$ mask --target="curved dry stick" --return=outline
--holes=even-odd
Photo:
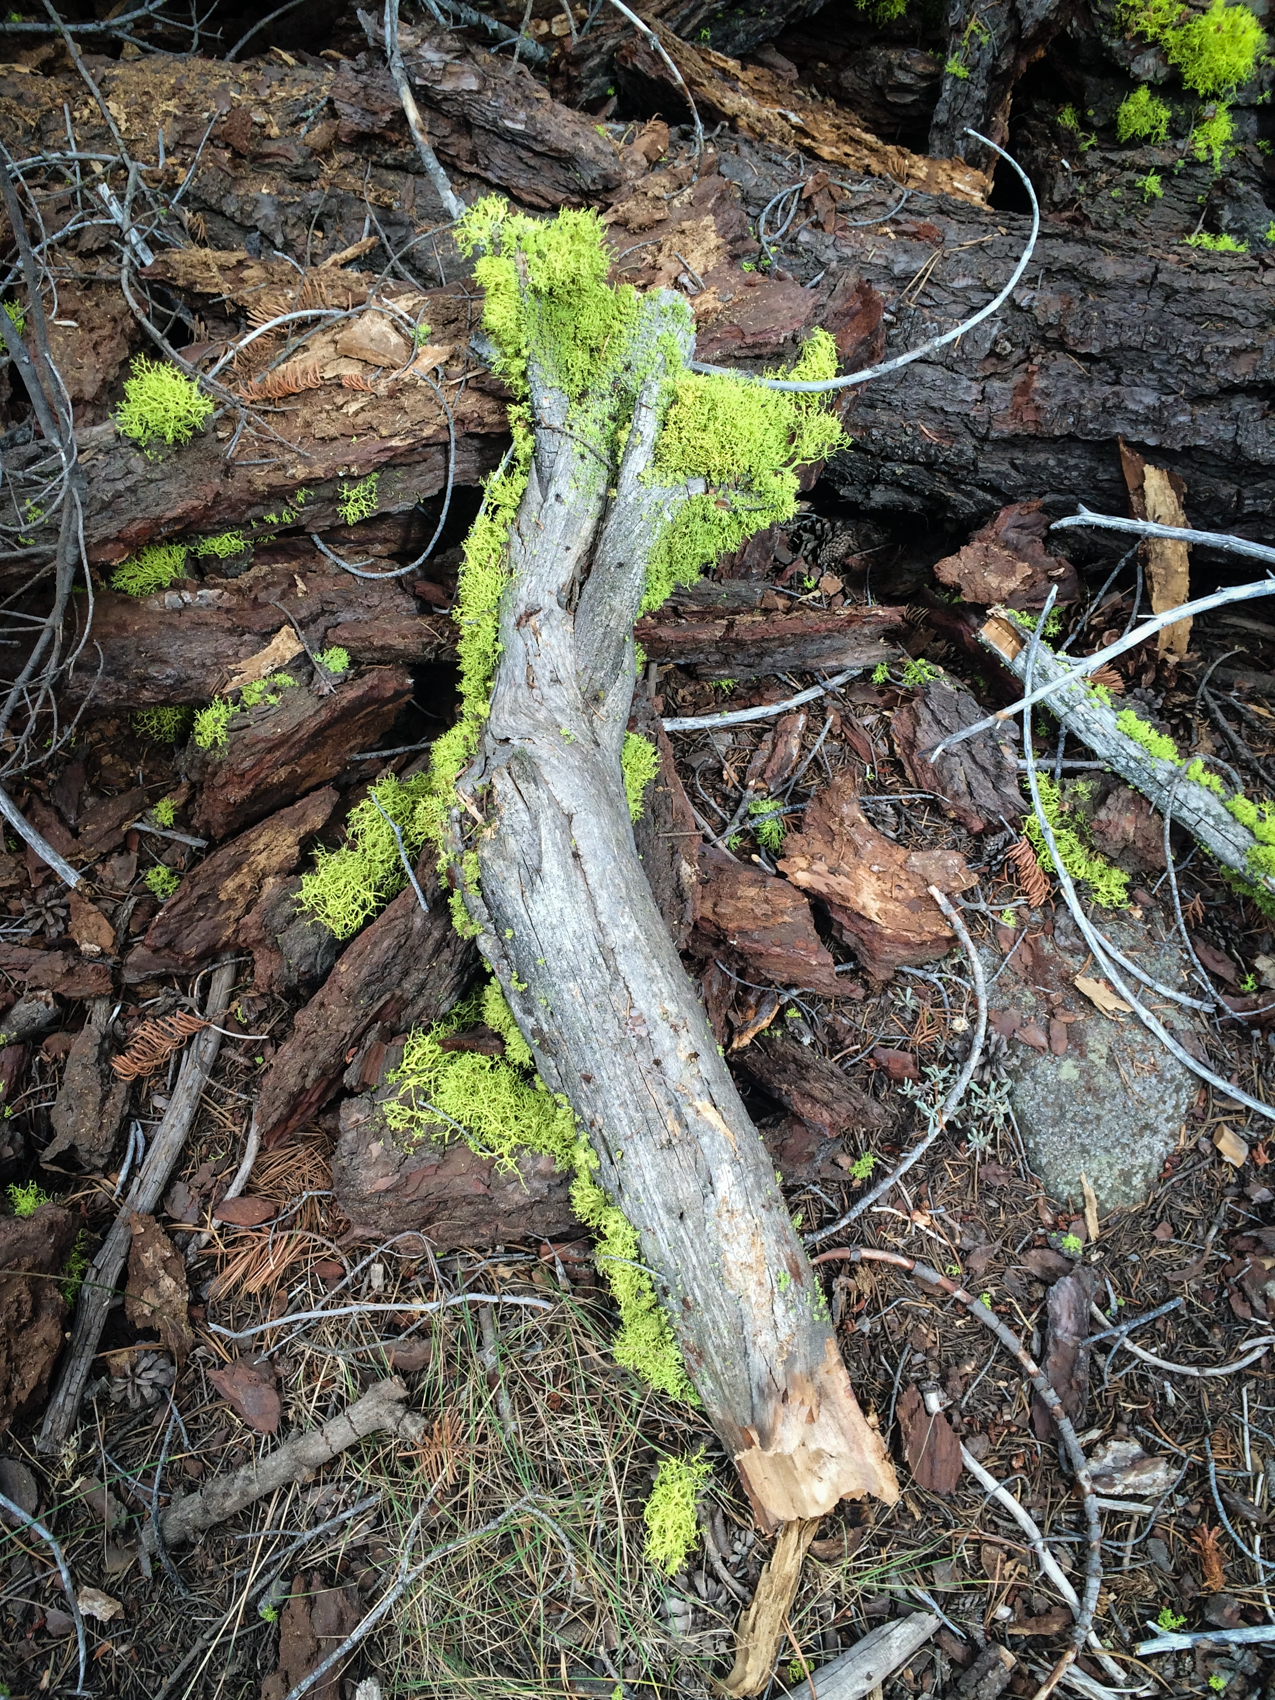
[[[751,708],[700,716],[671,717],[662,721],[664,731],[709,730],[743,724],[779,715],[828,693],[866,670],[865,666],[858,665],[841,671],[831,679],[802,691],[783,701]]]
[[[384,15],[384,47],[389,68],[407,121],[427,176],[436,191],[449,218],[454,220],[463,217],[466,210],[465,204],[455,193],[425,133],[419,110],[404,66],[399,40],[399,0],[385,0]]]
[[[37,1518],[0,1493],[0,1507],[8,1514],[21,1521],[22,1525],[31,1528],[49,1547],[59,1571],[69,1608],[76,1630],[79,1667],[75,1694],[87,1693],[84,1686],[87,1660],[87,1645],[83,1619],[68,1565],[59,1543]]]
[[[1053,1420],[1082,1493],[1088,1532],[1085,1590],[1073,1627],[1072,1645],[1059,1660],[1033,1700],[1046,1700],[1084,1645],[1092,1626],[1102,1579],[1101,1556],[1102,1533],[1095,1492],[1088,1464],[1071,1420],[1064,1412],[1058,1395],[1039,1366],[1011,1332],[982,1301],[934,1269],[899,1253],[856,1247],[829,1250],[810,1259],[813,1265],[839,1259],[854,1262],[878,1262],[901,1268],[931,1287],[937,1288],[964,1305],[968,1311],[993,1332],[1026,1373]]]
[[[1030,722],[1031,682],[1044,612],[1031,635],[1024,671],[1023,741],[1028,782],[1033,808],[1068,908],[1103,972],[1140,1021],[1185,1068],[1226,1096],[1244,1104],[1266,1118],[1275,1121],[1275,1108],[1232,1084],[1196,1060],[1140,1001],[1117,972],[1112,952],[1084,911],[1042,806]],[[1051,608],[1056,592],[1055,586],[1047,599],[1046,612]],[[1268,588],[1275,591],[1275,579]]]
[[[902,368],[957,340],[1000,308],[1012,293],[1030,262],[1039,232],[1040,216],[1036,194],[1028,176],[1013,157],[988,138],[968,128],[966,134],[983,143],[1011,166],[1025,187],[1032,209],[1032,228],[1027,244],[1008,282],[996,296],[973,316],[956,327],[897,357],[851,374],[821,381],[802,381],[769,379],[731,369],[693,361],[688,362],[689,369],[699,373],[737,377],[768,389],[806,394],[823,394],[860,384]]]
[[[927,889],[950,923],[969,959],[977,1003],[976,1026],[967,1057],[959,1075],[940,1108],[935,1112],[930,1130],[893,1170],[837,1221],[806,1236],[805,1244],[814,1245],[838,1232],[855,1220],[899,1181],[931,1147],[958,1106],[980,1059],[986,1034],[987,1012],[986,985],[981,960],[959,913],[939,889],[932,884]]]
[[[1160,1370],[1202,1379],[1230,1375],[1246,1368],[1259,1359],[1275,1342],[1275,1334],[1248,1342],[1240,1347],[1243,1357],[1225,1365],[1203,1366],[1186,1365],[1163,1359],[1134,1344],[1124,1337],[1117,1341],[1117,1349],[1122,1346],[1134,1356]],[[1090,1304],[1090,1315],[1104,1323],[1108,1320],[1096,1305]],[[1151,1320],[1158,1313],[1152,1312],[1127,1326],[1132,1327],[1143,1321]],[[1106,1335],[1125,1332],[1123,1324],[1120,1329],[1106,1329]],[[1090,1336],[1091,1340],[1102,1336]]]

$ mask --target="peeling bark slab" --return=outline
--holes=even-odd
[[[238,926],[258,899],[265,882],[273,876],[292,873],[300,860],[303,844],[324,826],[339,800],[335,788],[328,787],[312,793],[241,834],[206,859],[183,882],[174,896],[160,909],[145,935],[144,946],[148,952],[165,954],[190,967],[236,942]]]
[[[191,817],[196,831],[215,840],[255,823],[290,799],[332,780],[345,769],[351,752],[374,747],[412,695],[411,677],[396,668],[373,668],[340,678],[333,693],[322,698],[302,684],[279,691],[279,702],[246,712],[231,721],[227,745],[219,750],[195,751],[189,761],[189,775],[202,787]]]
[[[109,1066],[113,1047],[109,1035],[111,999],[96,999],[85,1025],[75,1039],[67,1057],[59,1089],[49,1117],[55,1135],[41,1157],[46,1164],[73,1147],[86,1173],[104,1170],[112,1154],[132,1089],[128,1081],[117,1078]]]
[[[59,1272],[64,1266],[77,1234],[77,1218],[55,1205],[45,1204],[27,1218],[0,1217],[0,1432],[6,1430],[11,1420],[37,1410],[47,1390],[53,1366],[64,1344],[63,1324],[67,1311],[56,1281],[42,1278]]]
[[[559,103],[521,67],[442,32],[429,33],[399,26],[404,65],[421,110],[428,113],[429,140],[443,163],[500,187],[528,205],[544,210],[579,206],[620,186],[619,151],[597,131],[587,115]],[[408,134],[401,103],[381,53],[363,54],[338,68],[331,95],[340,120],[339,138],[347,143],[365,135]]]
[[[883,1127],[888,1119],[882,1105],[852,1084],[842,1071],[820,1053],[784,1035],[767,1034],[734,1055],[741,1068],[824,1139],[838,1139],[851,1130],[872,1131]]]
[[[86,999],[109,995],[112,983],[111,970],[107,963],[87,961],[75,951],[62,949],[40,950],[25,946],[0,942],[0,972],[22,985],[27,993],[49,991],[69,999]]]
[[[832,671],[854,666],[868,668],[891,659],[896,651],[887,636],[904,628],[904,609],[887,607],[849,607],[836,610],[804,610],[791,614],[745,613],[726,617],[714,610],[697,611],[671,618],[653,614],[637,622],[635,637],[651,660],[678,663],[700,678],[752,679],[785,672]]]
[[[445,1014],[463,993],[475,970],[474,947],[455,932],[429,856],[416,870],[431,910],[425,915],[410,888],[405,890],[347,947],[317,993],[297,1015],[292,1032],[276,1054],[260,1086],[257,1113],[264,1146],[274,1147],[323,1107],[372,1028],[382,1027],[387,1038]]]
[[[382,1094],[366,1094],[344,1100],[340,1109],[340,1134],[331,1163],[337,1204],[350,1221],[351,1232],[379,1242],[394,1233],[421,1232],[439,1252],[470,1246],[483,1247],[534,1238],[558,1238],[580,1233],[569,1202],[570,1175],[558,1174],[550,1157],[523,1152],[513,1171],[500,1172],[493,1159],[478,1156],[440,1124],[436,1140],[413,1138],[407,1150],[402,1135],[394,1135],[379,1112],[378,1096],[394,1096],[389,1088]]]
[[[1044,539],[1050,522],[1040,500],[1008,504],[958,552],[939,561],[932,570],[940,583],[958,588],[964,601],[985,606],[996,604],[1019,610],[1042,610],[1051,588],[1057,589],[1057,602],[1067,604],[1079,595],[1079,581],[1071,562],[1045,548]]]
[[[748,977],[757,977],[780,987],[840,995],[832,957],[815,930],[808,899],[789,882],[750,865],[740,863],[710,845],[699,846],[699,912],[694,942],[698,950],[724,955]]]
[[[926,683],[896,710],[891,723],[891,738],[909,779],[919,789],[933,792],[943,799],[948,813],[971,832],[1016,825],[1025,807],[1017,771],[1016,745],[998,741],[990,730],[940,757],[936,767],[922,753],[938,744],[947,735],[981,720],[985,715],[973,695],[955,680],[946,677]]]
[[[308,997],[321,985],[334,965],[341,945],[326,925],[297,905],[300,877],[272,877],[265,882],[258,902],[242,921],[237,934],[237,945],[253,952],[254,960],[254,992],[287,998]]]
[[[291,612],[315,652],[334,643],[346,648],[355,667],[384,663],[413,665],[454,655],[454,625],[446,616],[419,614],[415,599],[400,581],[363,582],[349,576],[321,557],[307,541],[289,559],[260,563],[236,580],[187,581],[156,597],[139,599],[104,591],[96,598],[91,640],[102,648],[103,668],[99,679],[90,671],[76,673],[68,685],[67,700],[77,704],[91,691],[95,711],[117,711],[178,704],[205,705],[248,658],[260,652],[288,622],[276,602]]]
[[[1086,1340],[1090,1330],[1089,1306],[1093,1298],[1094,1276],[1087,1268],[1066,1275],[1052,1285],[1048,1293],[1046,1338],[1042,1364],[1046,1377],[1059,1397],[1064,1412],[1075,1424],[1082,1425],[1089,1398],[1090,1350]],[[1045,1441],[1053,1436],[1055,1425],[1043,1401],[1037,1393],[1032,1399],[1032,1423],[1037,1439]]]
[[[821,790],[806,809],[802,833],[789,836],[779,868],[793,884],[823,900],[838,934],[857,951],[867,973],[876,980],[888,979],[897,967],[937,960],[951,948],[954,935],[926,889],[931,883],[946,893],[963,891],[977,882],[959,853],[941,850],[910,851],[886,838],[869,823],[857,800],[857,781],[847,774]]]

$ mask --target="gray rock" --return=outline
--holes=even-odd
[[[1010,1101],[1030,1163],[1051,1197],[1081,1205],[1083,1172],[1104,1211],[1141,1204],[1155,1185],[1167,1156],[1175,1149],[1183,1120],[1196,1092],[1197,1080],[1134,1015],[1105,1016],[1073,984],[1078,973],[1102,979],[1068,917],[1055,938],[1035,938],[1021,973],[1012,961],[989,991],[989,1009],[1017,1011],[1024,1027],[1033,1021],[1047,1034],[1050,1020],[1069,1013],[1065,1054],[1036,1049],[1015,1035],[1010,1041],[1004,1069],[1011,1083]],[[1098,914],[1095,921],[1115,945],[1163,985],[1187,992],[1185,956],[1174,938],[1154,938],[1161,926]],[[1187,1047],[1199,1047],[1201,1037],[1190,1012],[1135,984],[1131,988]]]

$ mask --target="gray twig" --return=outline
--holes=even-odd
[[[85,1679],[87,1659],[87,1644],[82,1614],[76,1598],[75,1588],[65,1556],[59,1543],[37,1518],[0,1493],[0,1508],[29,1528],[44,1541],[51,1551],[60,1574],[66,1599],[76,1629],[78,1656],[78,1670],[76,1694],[86,1694]]]

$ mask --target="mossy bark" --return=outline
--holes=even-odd
[[[653,295],[642,302],[650,361],[614,480],[577,407],[529,371],[536,453],[509,545],[511,579],[500,609],[499,659],[481,748],[458,787],[469,814],[463,848],[476,855],[482,892],[465,892],[480,940],[547,1087],[565,1095],[600,1159],[597,1178],[632,1222],[705,1412],[734,1459],[763,1526],[821,1515],[843,1497],[897,1498],[894,1475],[880,1439],[855,1402],[820,1291],[771,1169],[656,906],[635,849],[619,758],[634,684],[632,633],[657,524],[697,490],[648,484],[669,362],[678,363],[690,341],[683,311],[673,297]]]

